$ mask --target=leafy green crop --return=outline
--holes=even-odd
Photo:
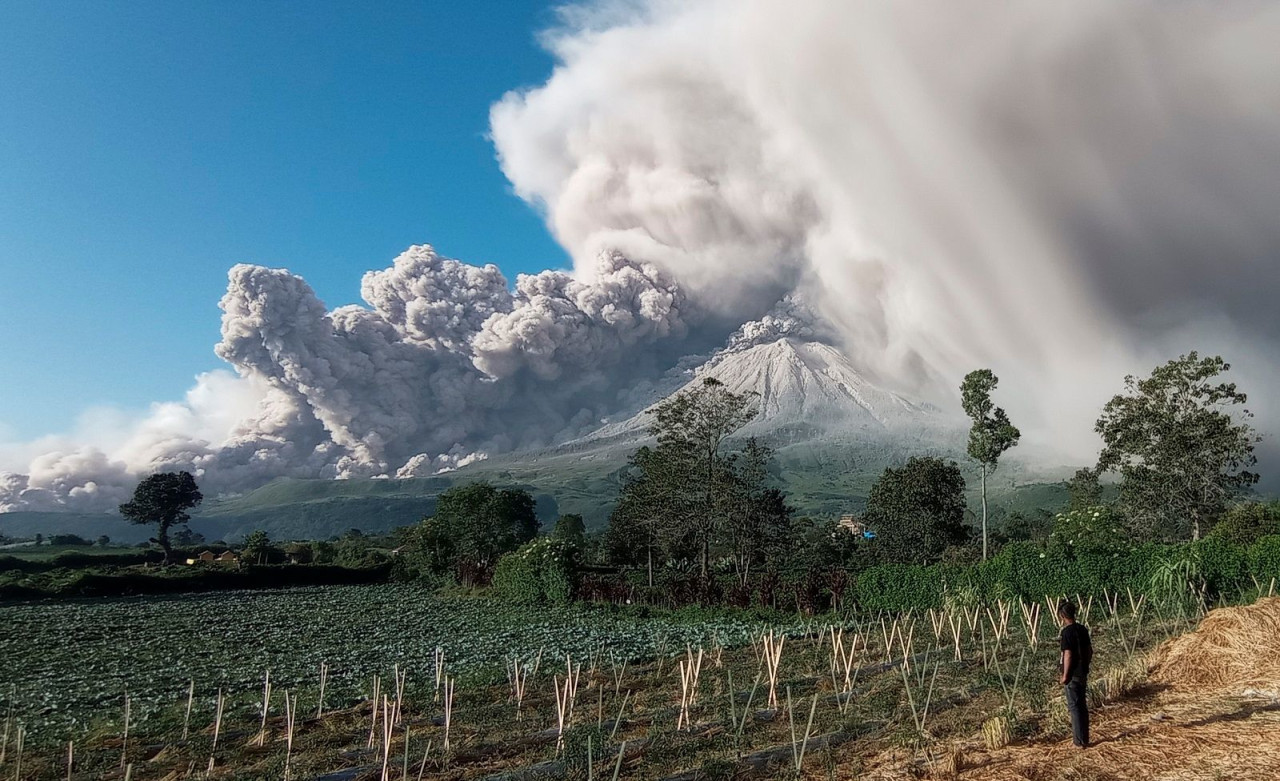
[[[518,606],[491,599],[441,598],[409,585],[383,585],[292,589],[272,592],[251,591],[0,605],[0,699],[14,698],[14,712],[33,737],[66,738],[73,719],[81,726],[93,719],[117,719],[127,688],[135,720],[172,712],[184,703],[189,680],[195,681],[198,700],[206,706],[219,687],[249,708],[255,696],[260,703],[263,674],[269,669],[275,690],[315,687],[321,661],[328,662],[330,673],[326,702],[332,707],[367,695],[373,674],[390,680],[395,663],[411,672],[407,696],[433,697],[433,654],[437,645],[444,649],[449,673],[460,678],[460,686],[503,678],[506,658],[513,653],[529,660],[542,649],[544,670],[562,664],[567,653],[579,662],[606,644],[617,658],[652,657],[656,648],[683,649],[686,642],[744,643],[761,624],[750,619],[695,615],[640,619],[628,611],[578,605],[552,607]]]

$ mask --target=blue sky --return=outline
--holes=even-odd
[[[285,267],[306,277],[329,306],[357,302],[360,274],[387,265],[405,246],[424,242],[470,263],[496,262],[508,276],[569,263],[536,214],[512,194],[486,137],[488,106],[507,90],[543,82],[553,65],[535,35],[556,20],[546,0],[467,0],[463,2],[60,2],[9,0],[0,5],[0,357],[0,434],[25,438],[67,429],[85,408],[106,404],[140,409],[153,400],[179,399],[197,373],[223,365],[213,354],[226,269],[239,261]]]

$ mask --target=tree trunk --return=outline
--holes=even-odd
[[[709,539],[704,539],[702,544],[701,559],[701,573],[704,580],[708,577],[709,567]]]
[[[1200,540],[1200,528],[1199,513],[1192,511],[1192,542]]]
[[[160,523],[156,540],[163,551],[163,565],[167,566],[172,563],[172,550],[168,535],[168,524]]]
[[[652,589],[654,585],[653,574],[653,548],[650,544],[647,549],[648,586]]]
[[[982,558],[985,562],[988,558],[988,541],[987,522],[988,518],[987,495],[987,468],[984,463],[981,470],[982,494]]]

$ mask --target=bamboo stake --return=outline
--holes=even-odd
[[[612,777],[613,781],[617,781],[618,780],[625,752],[626,745],[626,741],[623,741],[618,751],[614,772]]]
[[[407,781],[409,769],[410,745],[410,725],[406,722],[405,726],[402,771],[401,781]]]
[[[961,619],[954,619],[950,616],[947,617],[950,625],[954,646],[954,661],[962,661],[961,644],[960,635],[963,627]]]
[[[616,734],[622,722],[622,718],[629,698],[631,694],[631,690],[629,690],[624,694],[622,703],[617,716],[614,721],[609,738],[612,741]]]
[[[184,718],[184,723],[182,737],[184,741],[188,739],[190,717],[193,704],[195,687],[194,684],[194,679],[190,679],[188,695]]]
[[[563,749],[563,737],[566,727],[571,724],[580,668],[575,668],[571,659],[567,655],[566,660],[566,675],[562,686],[558,675],[553,678],[555,688],[557,724],[557,753]]]
[[[445,653],[442,647],[437,646],[434,651],[435,690],[435,701],[439,702],[441,690],[444,678]]]
[[[329,672],[329,668],[326,662],[322,661],[320,665],[319,690],[316,715],[317,720],[323,716],[325,697],[325,691]]]
[[[223,691],[220,687],[217,692],[215,711],[215,716],[214,733],[208,765],[208,773],[213,770],[215,763],[215,756],[220,734],[222,719],[224,711],[225,701]]]
[[[417,781],[422,781],[425,772],[425,768],[433,742],[429,739],[421,762],[419,773],[417,777]]]
[[[769,684],[768,695],[768,708],[775,711],[779,705],[777,697],[778,669],[783,648],[786,639],[785,635],[776,636],[771,629],[763,639],[764,647],[765,669]]]
[[[386,694],[382,695],[382,738],[381,745],[383,758],[381,776],[381,781],[390,781],[389,765],[392,741],[394,734],[394,723],[393,708]]]
[[[381,696],[381,691],[380,676],[374,674],[372,681],[372,699],[371,722],[370,729],[366,744],[366,748],[371,748],[374,746],[376,731],[379,721],[379,703]]]
[[[122,768],[126,766],[126,762],[131,714],[131,700],[126,689],[124,696],[124,720],[122,746],[122,750],[120,764]]]
[[[444,706],[444,730],[443,751],[447,753],[450,749],[450,734],[456,682],[452,677],[445,676],[443,682]]]
[[[687,728],[691,727],[690,709],[695,704],[697,693],[698,683],[703,656],[703,649],[699,647],[696,662],[691,646],[687,646],[687,664],[684,660],[679,663],[681,690],[680,711],[678,717],[676,729]]]
[[[7,708],[3,734],[0,738],[0,765],[4,764],[6,758],[12,719],[13,706],[16,695],[16,685],[12,686]]]
[[[286,744],[285,775],[286,781],[291,777],[291,759],[297,709],[297,694],[291,695],[286,689],[284,696],[286,727]]]
[[[272,687],[270,679],[270,672],[268,669],[265,674],[261,717],[260,730],[256,738],[256,745],[260,747],[265,745],[266,739],[266,730],[269,711],[270,698]]]
[[[513,697],[516,707],[516,717],[517,721],[522,720],[522,704],[524,697],[529,674],[529,670],[527,666],[522,668],[520,661],[517,657],[512,664],[513,669],[511,680],[513,691]]]

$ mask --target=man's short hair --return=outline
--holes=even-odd
[[[1058,604],[1057,611],[1060,616],[1072,620],[1076,620],[1077,610],[1076,605],[1067,600],[1063,600]]]

